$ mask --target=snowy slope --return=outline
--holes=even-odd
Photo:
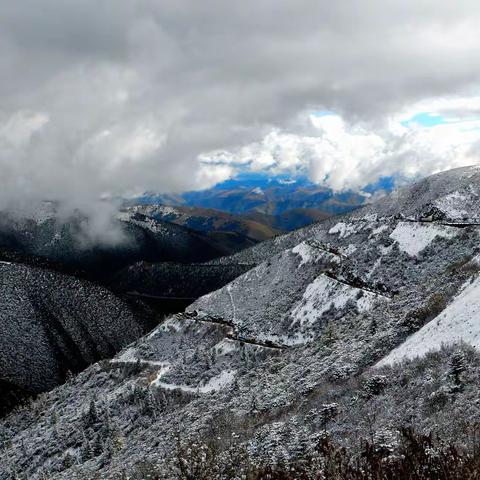
[[[480,276],[464,285],[460,293],[452,301],[443,312],[411,336],[403,343],[379,362],[378,366],[390,365],[396,362],[421,356],[432,350],[437,350],[444,346],[455,343],[464,342],[480,349]]]
[[[352,302],[360,312],[368,311],[373,307],[375,302],[379,297],[373,293],[364,291],[339,282],[325,275],[321,275],[308,285],[304,293],[302,300],[297,304],[292,312],[293,323],[299,322],[302,325],[307,324],[311,324],[320,319],[325,312],[332,308],[339,310],[345,308],[348,302]]]
[[[459,233],[458,229],[451,227],[425,223],[399,222],[396,227],[390,235],[390,237],[398,243],[400,250],[405,252],[412,256],[415,256],[431,244],[436,237],[451,238]]]
[[[372,366],[386,365],[440,348],[442,343],[462,340],[480,348],[480,295],[479,256],[480,170],[468,168],[432,176],[375,204],[340,218],[333,218],[264,243],[215,263],[249,269],[225,286],[198,299],[185,313],[169,317],[149,334],[135,342],[110,362],[94,365],[74,380],[46,395],[39,404],[34,401],[34,413],[7,417],[6,430],[17,424],[0,456],[0,476],[8,470],[3,466],[12,463],[30,479],[39,479],[46,472],[59,479],[90,478],[93,473],[102,478],[114,480],[138,462],[162,463],[171,457],[179,435],[188,442],[221,438],[228,445],[233,437],[261,458],[287,458],[323,437],[324,431],[319,410],[323,404],[338,403],[339,415],[328,429],[343,440],[371,433],[371,411],[378,413],[379,422],[374,427],[380,431],[401,425],[399,418],[407,418],[408,424],[421,424],[427,434],[433,428],[453,432],[451,409],[464,410],[464,403],[450,396],[442,404],[442,376],[450,353],[442,352],[442,365],[411,369],[404,375],[400,365],[390,377]],[[85,459],[81,452],[88,450],[84,419],[93,398],[118,433],[127,441],[113,455],[103,454]],[[368,391],[368,380],[374,374],[373,385],[384,385],[393,401],[384,404],[386,395]],[[468,382],[465,389],[474,400],[469,406],[480,419],[478,395]],[[422,387],[425,401],[411,402],[411,396]],[[420,376],[416,391],[410,384],[413,374]],[[74,458],[66,463],[67,453]]]
[[[151,324],[145,319],[134,317],[128,305],[104,288],[86,281],[44,269],[14,263],[2,262],[0,266],[0,379],[29,392],[38,393],[52,388],[63,381],[68,370],[78,372],[91,363],[112,355],[122,347],[140,336]]]
[[[456,223],[467,222],[480,222],[480,166],[475,166],[459,168],[433,175],[421,180],[412,186],[408,186],[398,190],[369,208],[370,212],[384,217],[396,215],[413,220],[430,219]]]

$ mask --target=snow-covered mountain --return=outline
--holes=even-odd
[[[150,217],[137,212],[120,212],[118,216],[92,234],[91,219],[80,213],[74,214],[66,218],[58,216],[53,206],[48,212],[40,217],[35,214],[21,216],[0,212],[0,247],[3,251],[43,258],[58,267],[71,271],[83,271],[94,278],[103,277],[123,267],[142,260],[154,262],[170,261],[187,263],[200,262],[231,253],[236,250],[202,234],[184,227]]]
[[[0,377],[2,384],[0,395],[0,411],[14,401],[12,395],[39,393],[50,389],[63,382],[70,373],[79,372],[92,363],[102,358],[107,358],[151,328],[154,323],[146,318],[134,314],[129,306],[106,289],[92,283],[53,271],[28,265],[1,261],[0,266],[0,323],[1,327],[0,344]]]
[[[88,219],[79,214],[67,219],[59,216],[55,204],[45,203],[38,211],[22,216],[2,213],[0,219],[0,282],[1,286],[0,321],[3,330],[0,340],[0,412],[24,396],[49,390],[63,382],[70,372],[77,373],[99,359],[112,357],[121,348],[139,337],[158,322],[158,317],[167,312],[178,311],[203,294],[220,287],[246,270],[233,266],[204,265],[197,263],[231,251],[222,245],[197,232],[134,212],[121,212],[110,226],[118,241],[107,243],[87,241],[85,235]],[[103,287],[93,284],[91,280],[103,283]],[[144,302],[155,303],[153,309]],[[115,296],[111,290],[122,296]]]
[[[3,419],[3,438],[8,438],[0,454],[0,470],[7,477],[14,471],[32,480],[48,473],[53,478],[119,478],[123,474],[139,479],[145,470],[162,478],[186,478],[184,469],[206,457],[218,470],[217,478],[233,478],[226,473],[245,464],[272,468],[305,456],[327,437],[353,450],[361,437],[393,453],[399,444],[401,427],[413,425],[422,432],[433,432],[467,445],[469,424],[480,419],[479,392],[480,356],[459,340],[477,348],[479,335],[480,279],[480,167],[469,167],[435,175],[364,208],[340,217],[335,217],[263,243],[229,257],[213,260],[208,264],[248,270],[223,287],[198,299],[184,312],[171,317],[109,361],[98,363],[20,412],[15,412]]]
[[[238,251],[239,244],[235,239],[209,236],[200,232],[134,211],[122,211],[98,232],[98,238],[88,238],[89,218],[79,213],[66,218],[58,215],[54,205],[50,205],[38,214],[19,216],[0,212],[0,260],[45,268],[99,282],[117,292],[151,295],[164,299],[181,297],[185,299],[180,305],[184,306],[194,299],[223,285],[245,270],[234,267],[203,266],[203,262]],[[173,310],[166,304],[165,311],[179,311],[175,305]],[[202,281],[191,281],[192,277],[202,278]],[[256,243],[250,240],[249,245]]]

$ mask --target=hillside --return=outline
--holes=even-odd
[[[0,378],[3,384],[0,395],[0,411],[15,400],[15,394],[37,393],[52,389],[73,372],[79,372],[95,361],[112,356],[120,349],[140,336],[155,324],[150,318],[134,314],[129,306],[103,287],[46,269],[2,261],[0,265],[0,284],[1,288],[0,321],[3,333],[0,337]]]
[[[248,247],[258,241],[264,241],[282,232],[274,228],[275,218],[266,215],[255,220],[245,216],[231,214],[218,210],[204,208],[180,206],[175,207],[160,205],[141,205],[128,208],[128,212],[137,212],[161,221],[174,223],[188,228],[194,230],[206,233],[213,232],[225,232],[239,234],[254,241]]]
[[[213,239],[223,234],[233,235],[238,238],[239,246],[238,251],[253,245],[257,242],[266,240],[285,232],[291,231],[325,219],[331,216],[319,210],[303,208],[288,210],[278,215],[270,215],[255,211],[242,214],[234,214],[212,209],[197,207],[154,205],[139,205],[127,208],[127,211],[140,213],[158,220],[173,223],[208,234]]]
[[[22,217],[2,214],[0,233],[0,281],[2,288],[0,319],[4,333],[0,342],[0,414],[26,396],[49,390],[65,381],[71,373],[78,373],[101,358],[110,358],[124,346],[136,339],[157,324],[164,314],[181,311],[198,297],[222,286],[245,271],[245,267],[204,265],[201,262],[239,249],[232,247],[236,239],[210,238],[192,230],[135,213],[121,213],[110,227],[118,238],[113,242],[89,242],[85,235],[88,219],[79,214],[66,220],[59,216],[54,205],[47,204],[37,215]]]
[[[331,215],[314,208],[298,208],[289,210],[277,215],[270,215],[255,211],[242,214],[246,218],[252,220],[284,232],[292,231],[326,219],[331,216]]]
[[[156,302],[156,308],[163,312],[169,312],[181,310],[193,299],[223,285],[239,274],[237,267],[204,267],[202,263],[243,249],[257,243],[239,234],[220,232],[202,233],[183,226],[144,215],[136,211],[120,212],[109,226],[111,238],[88,239],[85,232],[88,232],[88,218],[78,214],[66,219],[58,216],[54,207],[50,206],[41,216],[14,216],[3,213],[0,217],[0,260],[43,268],[101,283],[117,293],[133,292],[158,297],[163,303]],[[204,277],[202,282],[184,282],[185,277],[193,275],[194,270]],[[147,272],[155,272],[155,284]],[[139,275],[138,271],[144,271],[145,276]],[[216,272],[206,273],[211,268]]]
[[[93,279],[101,279],[125,266],[142,260],[154,262],[201,262],[238,251],[230,245],[196,231],[137,213],[120,212],[117,218],[93,236],[89,218],[78,212],[65,218],[58,215],[55,205],[50,205],[48,210],[40,215],[27,215],[21,216],[4,213],[0,214],[0,249],[13,254],[43,258],[59,267],[74,272],[82,272]]]
[[[420,435],[433,433],[443,439],[431,455],[430,467],[453,450],[441,447],[455,441],[461,452],[471,452],[473,428],[480,419],[480,406],[478,402],[480,355],[472,348],[478,345],[477,313],[480,308],[479,262],[480,168],[471,167],[435,175],[364,208],[264,242],[232,256],[209,262],[213,265],[249,269],[223,287],[198,299],[183,312],[172,316],[110,360],[97,363],[63,385],[1,420],[0,472],[7,478],[112,478],[146,478],[146,474],[164,478],[238,478],[246,469],[263,479],[259,472],[286,471],[292,464],[315,469],[315,475],[326,474],[331,442],[350,451],[352,458],[363,458],[364,441],[370,443],[377,464],[388,465],[402,458],[409,427],[414,426]]]

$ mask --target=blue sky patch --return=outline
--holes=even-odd
[[[380,190],[390,192],[395,188],[395,180],[396,182],[395,176],[384,176],[375,182],[371,183],[364,188],[363,187],[363,191],[371,194],[376,192]]]
[[[472,122],[479,122],[480,118],[476,117],[468,118],[449,118],[442,115],[430,112],[421,112],[414,115],[408,119],[401,122],[402,126],[408,127],[412,125],[419,125],[423,127],[428,128],[447,124],[452,125],[456,125],[463,131],[480,131],[479,125],[472,125]]]
[[[407,127],[413,124],[417,124],[426,127],[432,127],[443,124],[450,123],[450,121],[441,115],[430,112],[422,112],[414,115],[408,119],[401,122],[403,126]]]

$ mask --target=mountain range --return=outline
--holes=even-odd
[[[480,220],[480,167],[468,167],[434,175],[357,210],[327,219],[229,255],[200,260],[175,288],[187,290],[204,276],[222,277],[217,289],[199,297],[183,311],[163,318],[146,336],[140,336],[112,358],[95,363],[56,388],[5,415],[0,422],[0,472],[5,478],[56,479],[106,478],[293,478],[335,478],[409,478],[396,473],[420,461],[426,478],[478,478],[473,436],[480,421],[480,356],[476,349],[480,344],[480,246],[478,240]],[[146,213],[128,212],[128,222],[151,225]],[[168,268],[164,261],[150,280],[152,290]],[[95,305],[110,309],[106,292],[106,299],[92,298]],[[454,477],[434,475],[454,469],[458,474]],[[8,342],[22,342],[21,333],[16,333]],[[8,280],[15,292],[20,280]],[[129,282],[128,270],[123,270],[123,282]],[[129,306],[116,306],[127,316]],[[11,302],[7,297],[2,304],[5,310]],[[151,266],[143,260],[145,271]]]
[[[238,247],[184,227],[152,218],[136,212],[120,212],[109,226],[111,235],[102,244],[87,238],[89,219],[78,213],[60,219],[55,204],[45,204],[39,212],[22,216],[3,213],[0,217],[0,272],[1,292],[0,319],[5,333],[0,340],[0,412],[27,396],[42,392],[64,382],[68,375],[79,372],[95,361],[113,356],[118,350],[152,328],[166,313],[179,311],[200,296],[224,285],[244,271],[243,267],[214,268],[215,272],[206,271],[201,262],[237,251]]]
[[[259,174],[243,174],[238,177],[219,184],[210,189],[197,192],[188,192],[181,195],[182,200],[188,205],[218,209],[233,213],[241,213],[254,212],[272,215],[279,215],[293,209],[316,209],[328,214],[335,214],[347,212],[364,204],[370,195],[354,192],[345,192],[337,193],[330,189],[310,182],[306,177],[270,177]]]
[[[191,229],[205,233],[214,238],[222,238],[226,234],[236,234],[236,238],[245,238],[245,244],[242,249],[280,234],[302,227],[329,217],[330,216],[316,209],[296,209],[287,211],[275,216],[257,212],[241,214],[232,214],[219,210],[197,207],[154,205],[140,205],[128,208],[128,211],[141,213],[152,218],[181,225]],[[247,244],[250,239],[250,245]]]
[[[176,207],[193,207],[203,216],[211,209],[242,216],[246,215],[247,219],[254,220],[280,230],[288,231],[299,228],[328,215],[344,213],[364,205],[375,191],[392,189],[392,182],[385,180],[373,186],[367,186],[364,193],[352,192],[335,192],[331,189],[314,184],[305,177],[269,176],[259,173],[243,173],[237,177],[218,184],[209,189],[182,193],[177,195],[158,194],[151,192],[125,201],[125,205],[162,205]]]

